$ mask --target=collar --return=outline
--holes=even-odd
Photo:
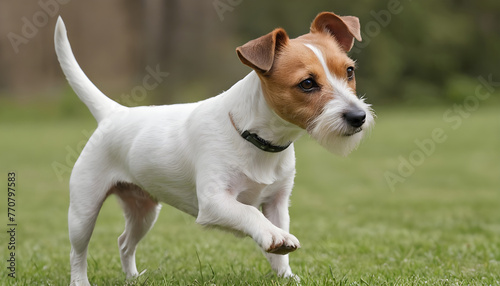
[[[235,129],[241,136],[243,138],[247,141],[251,143],[255,146],[261,150],[266,152],[277,153],[283,151],[288,148],[291,144],[293,142],[289,142],[286,146],[282,146],[274,145],[271,142],[264,139],[258,136],[257,134],[249,132],[247,129],[242,132],[237,128],[232,117],[232,113],[229,113],[229,117],[232,124]]]

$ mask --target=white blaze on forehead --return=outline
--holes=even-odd
[[[358,99],[357,97],[347,83],[347,80],[343,80],[336,77],[331,73],[327,65],[322,52],[318,48],[313,45],[309,44],[305,44],[306,47],[313,51],[313,52],[317,57],[323,68],[328,81],[332,87],[335,94],[345,97],[345,99],[355,103]]]

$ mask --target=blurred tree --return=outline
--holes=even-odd
[[[271,1],[219,0],[202,1],[194,0],[143,0],[109,1],[90,0],[86,1],[72,1],[58,7],[66,22],[77,58],[91,78],[106,91],[126,92],[135,84],[141,84],[147,66],[160,66],[162,71],[171,73],[165,83],[153,91],[161,96],[150,101],[161,103],[193,101],[212,96],[225,89],[250,70],[239,62],[233,49],[278,27],[284,27],[291,38],[308,32],[309,24],[318,12],[331,11],[341,15],[354,15],[360,18],[363,42],[357,43],[350,55],[357,60],[358,92],[368,96],[371,103],[430,103],[462,100],[468,94],[473,94],[479,76],[493,74],[494,79],[500,81],[500,0],[479,0],[475,1],[453,0],[433,1],[429,0],[339,1],[319,1],[275,0]],[[35,91],[55,81],[61,85],[63,81],[53,52],[52,35],[55,18],[49,15],[47,24],[38,28],[39,32],[15,52],[8,38],[9,33],[22,34],[23,23],[46,10],[38,2],[0,1],[0,89],[6,94],[21,90]]]

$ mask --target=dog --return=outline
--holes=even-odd
[[[125,229],[118,239],[122,267],[128,278],[138,276],[135,255],[137,245],[155,223],[163,202],[195,217],[198,224],[220,228],[251,237],[263,251],[278,276],[299,278],[290,270],[288,253],[300,248],[299,240],[290,233],[288,207],[295,174],[295,158],[293,142],[307,133],[330,152],[345,156],[358,146],[362,138],[374,123],[374,114],[369,104],[356,95],[355,62],[346,55],[356,40],[361,40],[359,19],[352,16],[341,16],[328,12],[322,12],[313,20],[309,33],[294,39],[289,38],[284,29],[278,28],[237,48],[236,53],[242,63],[253,69],[249,74],[226,91],[214,97],[194,103],[158,106],[125,107],[106,97],[87,77],[79,66],[72,52],[64,23],[59,16],[55,30],[55,49],[64,74],[77,95],[87,106],[99,124],[75,164],[70,177],[70,203],[68,217],[70,243],[71,285],[89,285],[87,274],[87,249],[100,209],[107,196],[116,195],[124,211]]]

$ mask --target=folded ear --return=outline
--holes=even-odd
[[[269,71],[272,67],[277,51],[288,42],[288,37],[284,29],[279,28],[274,30],[270,33],[250,41],[242,46],[238,47],[236,51],[242,63],[249,66],[256,71],[263,74]]]
[[[323,32],[327,32],[333,36],[338,42],[343,50],[347,52],[351,50],[351,49],[354,44],[354,39],[355,37],[358,41],[362,41],[360,31],[360,27],[359,18],[352,16],[339,16],[333,13],[329,12],[323,12],[318,14],[311,25],[310,29],[312,33]]]

